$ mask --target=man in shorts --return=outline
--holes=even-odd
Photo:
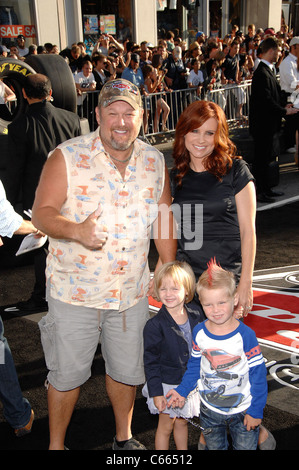
[[[114,411],[116,430],[113,449],[145,449],[142,445],[131,436],[131,423],[137,385],[144,383],[143,356],[143,327],[149,316],[147,298],[150,276],[147,260],[152,229],[161,264],[175,259],[176,243],[172,232],[173,225],[169,179],[163,156],[157,149],[137,139],[143,115],[141,97],[137,86],[123,79],[108,81],[101,92],[96,113],[99,128],[90,134],[73,139],[59,146],[50,156],[43,170],[33,210],[33,224],[49,236],[49,251],[47,267],[49,314],[40,321],[41,336],[48,370],[48,393],[50,436],[50,449],[63,449],[65,434],[79,395],[80,386],[89,378],[91,366],[100,336],[102,352],[106,368],[106,388]]]

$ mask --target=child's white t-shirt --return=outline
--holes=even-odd
[[[203,73],[200,69],[197,74],[196,74],[194,70],[191,70],[191,71],[188,77],[187,82],[188,84],[192,84],[193,86],[197,86],[203,83],[204,81]]]

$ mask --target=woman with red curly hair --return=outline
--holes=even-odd
[[[223,111],[216,103],[205,101],[195,101],[184,110],[177,124],[173,155],[175,167],[171,172],[171,176],[174,214],[178,225],[178,244],[177,259],[185,261],[191,265],[197,278],[205,271],[209,260],[213,258],[225,269],[234,272],[238,283],[239,302],[236,311],[236,317],[246,316],[253,306],[252,281],[256,247],[255,223],[256,207],[256,199],[254,179],[246,163],[240,156],[236,156],[236,147],[229,138],[227,122]]]

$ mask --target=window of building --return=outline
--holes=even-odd
[[[241,5],[242,1],[240,0],[230,0],[229,3],[229,23],[230,27],[228,30],[230,33],[233,26],[233,25],[237,25],[240,29],[242,27],[241,20]],[[243,32],[246,33],[246,31]]]
[[[210,26],[210,36],[216,37],[223,38],[224,35],[231,32],[232,26],[237,25],[240,29],[241,25],[241,9],[243,1],[241,0],[209,0]],[[227,20],[225,20],[225,11],[228,16]]]
[[[0,38],[1,44],[7,47],[12,43],[16,42],[17,37],[21,35],[25,37],[26,46],[31,43],[35,42],[36,34],[35,22],[33,13],[33,9],[31,0],[0,0]]]
[[[182,21],[181,14],[181,1],[165,0],[156,0],[157,4],[157,15],[158,39],[164,39],[168,31],[174,32],[176,36],[181,36]]]
[[[81,0],[83,23],[83,27],[85,38],[95,43],[96,41],[102,33],[112,34],[116,39],[122,42],[126,39],[132,39],[132,15],[131,0]]]

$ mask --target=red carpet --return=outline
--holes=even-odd
[[[287,293],[276,292],[269,290],[254,290],[254,303],[252,311],[245,320],[245,323],[254,330],[259,341],[266,344],[281,345],[290,350],[299,350],[299,294],[294,295]],[[150,297],[149,300],[151,312],[156,312],[160,308],[161,304]]]
[[[275,292],[270,290],[254,290],[254,303],[252,311],[244,322],[253,329],[260,340],[282,345],[292,349],[299,349],[299,297],[297,293],[293,295],[288,293]]]

